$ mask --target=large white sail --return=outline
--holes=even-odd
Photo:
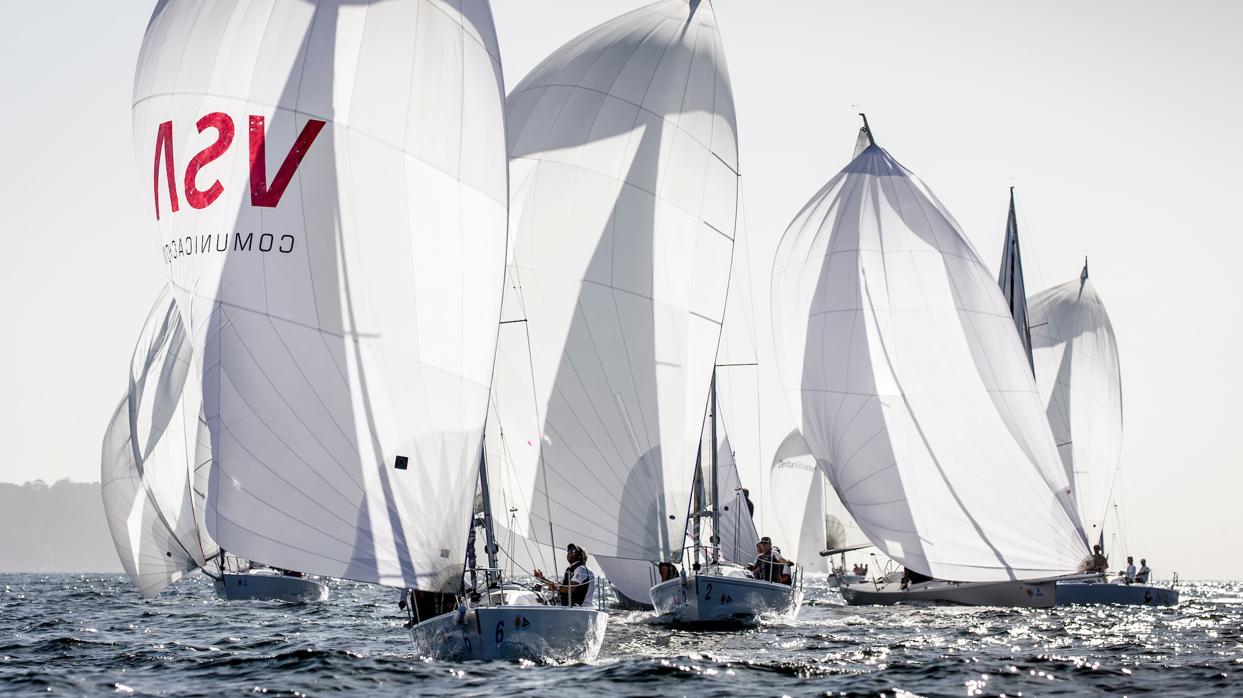
[[[1032,341],[1029,328],[1030,318],[1024,279],[1014,199],[1013,186],[1010,191],[1010,198],[1002,260],[998,277],[998,282],[1013,320],[1028,361],[1034,367],[1032,352]]]
[[[203,461],[210,462],[209,442],[199,439],[200,401],[195,382],[185,380],[191,368],[191,347],[170,288],[163,288],[145,322],[131,361],[128,387],[105,432],[101,462],[101,488],[106,518],[123,568],[145,597],[153,597],[188,571],[201,567],[217,550],[200,528],[204,501],[201,487],[194,486],[204,470],[198,467]]]
[[[144,39],[135,78],[133,120],[137,159],[155,185],[145,183],[169,275],[195,348],[195,381],[201,382],[214,456],[206,525],[223,548],[261,563],[361,581],[442,591],[458,587],[487,403],[505,263],[507,191],[501,64],[487,0],[358,0],[331,2],[204,3],[175,0],[158,4]]]
[[[812,453],[828,464],[831,482],[853,518],[883,552],[907,567],[940,578],[969,581],[1035,578],[1075,571],[1086,551],[1086,541],[1030,369],[1000,291],[951,216],[925,186],[881,148],[871,144],[810,200],[784,233],[774,262],[772,294],[774,332],[783,387]]]
[[[1089,540],[1094,542],[1099,538],[1113,501],[1122,445],[1123,419],[1119,358],[1115,335],[1104,305],[1089,279],[1086,262],[1080,277],[1036,294],[1029,301],[1037,383],[1068,479],[1074,483],[1076,498]]]
[[[689,492],[724,307],[732,254],[737,193],[737,156],[733,102],[715,18],[710,3],[667,0],[641,8],[591,30],[554,52],[513,90],[507,103],[512,182],[511,219],[513,246],[489,432],[490,480],[503,495],[493,499],[498,521],[514,535],[546,549],[575,542],[595,557],[655,561],[678,556],[683,544]]]

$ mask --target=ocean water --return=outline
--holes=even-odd
[[[1176,608],[1084,607],[1033,611],[961,608],[849,608],[825,582],[810,581],[798,620],[737,632],[682,632],[652,623],[648,613],[614,612],[600,659],[589,665],[548,666],[529,663],[460,663],[423,661],[412,654],[394,591],[345,582],[334,583],[328,604],[225,603],[215,599],[209,579],[196,573],[153,601],[144,601],[122,575],[0,575],[0,694],[322,695],[346,690],[367,695],[484,695],[737,696],[857,694],[872,695],[1081,695],[1086,694],[1243,695],[1243,582],[1182,584],[1182,604]]]

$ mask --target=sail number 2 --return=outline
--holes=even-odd
[[[732,597],[727,593],[721,593],[718,599],[718,603],[723,605],[732,602]],[[710,583],[706,585],[706,591],[704,599],[706,601],[712,601],[712,589],[713,585]]]

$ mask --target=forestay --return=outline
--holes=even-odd
[[[921,182],[880,148],[871,144],[809,201],[783,235],[774,264],[772,294],[774,332],[783,387],[812,453],[828,464],[830,480],[853,518],[884,554],[919,572],[946,579],[980,582],[1073,573],[1086,551],[1086,542],[1029,367],[1001,293],[950,215]]]
[[[429,590],[455,590],[461,569],[491,376],[505,259],[507,192],[501,65],[487,0],[414,0],[321,2],[205,3],[172,1],[158,4],[144,39],[135,77],[133,123],[138,163],[155,181],[145,184],[166,267],[191,337],[214,456],[207,521],[211,534],[226,550],[266,564],[324,575]]]
[[[107,427],[102,448],[101,488],[107,523],[124,570],[146,598],[153,597],[188,571],[203,566],[217,549],[200,531],[203,502],[201,475],[210,462],[210,443],[200,437],[200,403],[196,383],[186,380],[191,364],[191,347],[170,289],[166,286],[160,293],[147,318],[132,356],[126,392]]]
[[[1122,448],[1123,416],[1118,349],[1112,326],[1103,304],[1089,279],[1086,264],[1080,277],[1036,294],[1029,301],[1037,383],[1067,476],[1074,483],[1077,502],[1090,542],[1099,538],[1112,504]]]
[[[764,508],[767,489],[767,464],[763,454],[760,434],[762,405],[759,354],[757,346],[756,323],[742,191],[740,179],[739,211],[735,240],[735,250],[721,335],[716,361],[717,419],[720,440],[728,433],[729,452],[741,484],[749,490],[754,511],[754,520],[758,523],[773,514]],[[732,495],[732,490],[721,489],[724,501]]]
[[[518,537],[547,549],[575,542],[595,556],[650,561],[675,559],[683,546],[688,497],[725,302],[732,253],[737,192],[737,159],[733,102],[715,18],[710,3],[670,0],[652,4],[606,23],[569,42],[536,67],[508,97],[508,119],[512,182],[511,229],[514,238],[489,433],[490,480],[503,494],[497,501],[498,519]]]

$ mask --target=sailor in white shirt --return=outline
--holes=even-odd
[[[1127,556],[1127,566],[1123,574],[1124,580],[1126,584],[1132,584],[1135,580],[1137,571],[1133,561],[1133,556]]]
[[[533,571],[533,576],[558,593],[561,605],[572,606],[590,606],[594,605],[595,575],[586,565],[588,556],[585,550],[572,543],[567,546],[567,567],[560,583],[548,579],[539,568]]]

